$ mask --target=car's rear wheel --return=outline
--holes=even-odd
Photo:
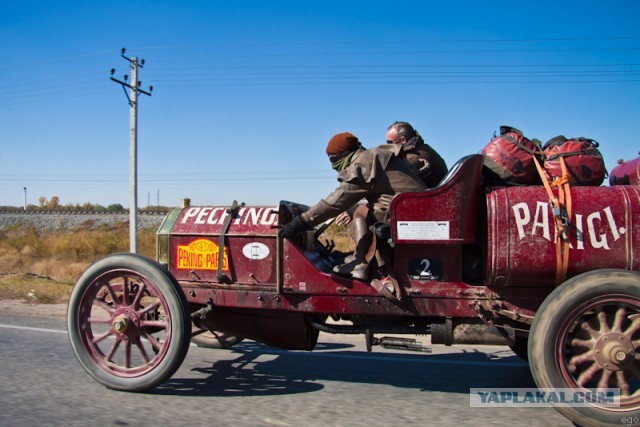
[[[585,396],[601,397],[598,402],[590,402],[583,406],[556,407],[557,409],[575,423],[584,426],[620,426],[630,420],[640,421],[640,273],[622,270],[600,270],[579,275],[565,282],[547,297],[536,314],[529,339],[529,359],[532,375],[539,388],[554,389],[571,389]],[[612,389],[620,389],[619,405],[608,400]]]

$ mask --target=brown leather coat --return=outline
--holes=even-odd
[[[443,179],[447,172],[447,167],[445,162],[442,158],[433,148],[426,144],[420,135],[416,135],[404,144],[402,146],[402,150],[401,155],[405,157],[408,162],[415,168],[418,174],[425,184],[430,188],[437,186],[439,182]]]
[[[303,221],[311,227],[315,226],[335,216],[348,209],[363,199],[367,199],[367,204],[378,221],[387,221],[389,217],[389,209],[392,198],[396,193],[411,191],[421,191],[427,188],[409,164],[405,160],[398,156],[402,147],[388,144],[366,150],[358,150],[347,167],[338,174],[339,185],[332,193],[302,214]]]

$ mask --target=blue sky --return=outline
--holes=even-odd
[[[234,199],[255,205],[272,205],[283,199],[313,204],[336,187],[335,174],[323,153],[328,139],[337,132],[351,131],[369,148],[384,142],[386,127],[396,120],[410,121],[451,166],[462,156],[480,151],[500,125],[508,124],[543,142],[559,134],[588,137],[599,141],[609,171],[619,158],[634,159],[640,150],[638,125],[640,117],[640,2],[634,0],[538,2],[416,1],[100,1],[0,1],[0,205],[22,206],[25,186],[29,203],[37,204],[38,198],[58,196],[61,203],[129,204],[129,109],[123,89],[109,79],[109,69],[116,68],[116,78],[129,73],[128,63],[120,56],[120,47],[127,47],[127,56],[146,59],[139,76],[143,88],[154,85],[153,96],[140,98],[138,142],[139,206],[160,204],[174,207],[186,196],[195,204],[230,204]]]

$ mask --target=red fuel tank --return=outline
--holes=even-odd
[[[611,172],[609,176],[609,181],[610,185],[640,185],[640,156],[632,160],[628,161],[619,160],[617,165]]]
[[[490,286],[555,286],[556,263],[556,234],[552,210],[544,186],[489,189],[487,195],[487,263],[486,284]],[[571,187],[572,213],[570,220],[571,235],[567,278],[594,269],[613,268],[638,270],[640,266],[640,253],[632,251],[640,245],[640,188],[631,186],[616,186],[612,187]]]

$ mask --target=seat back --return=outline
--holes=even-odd
[[[437,187],[418,192],[411,192],[401,193],[395,196],[391,205],[391,219],[393,240],[396,244],[429,242],[433,243],[470,243],[474,241],[480,189],[483,156],[479,154],[474,154],[462,158],[453,166]]]

